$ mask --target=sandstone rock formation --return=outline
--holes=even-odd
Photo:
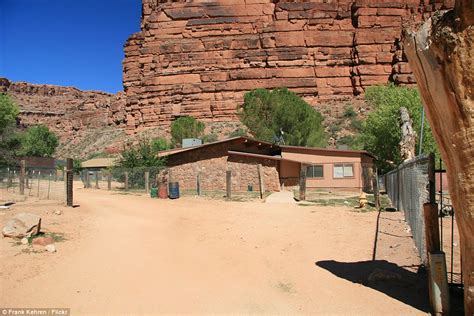
[[[28,237],[36,235],[40,232],[41,226],[41,218],[37,215],[29,213],[20,213],[16,215],[6,223],[2,230],[3,237],[8,237],[19,238]]]
[[[114,142],[116,138],[124,134],[120,129],[125,126],[125,99],[122,91],[115,95],[97,91],[82,91],[76,88],[42,84],[32,84],[24,82],[12,82],[5,78],[0,78],[0,93],[8,93],[20,109],[20,127],[26,127],[38,124],[43,124],[49,127],[60,139],[61,144],[56,153],[58,157],[66,157],[85,158],[90,152],[103,151],[106,146]]]
[[[460,233],[465,305],[465,315],[474,315],[474,114],[474,2],[470,0],[456,0],[455,9],[443,14],[437,14],[429,20],[415,33],[408,33],[405,40],[406,52],[417,80],[429,122],[446,166],[451,197],[454,205],[456,219]]]
[[[235,120],[236,107],[242,103],[244,93],[255,88],[287,87],[301,95],[314,106],[327,100],[351,97],[362,93],[364,88],[371,85],[385,83],[390,80],[400,84],[413,84],[415,81],[400,45],[402,22],[409,18],[419,21],[430,15],[433,10],[452,7],[451,1],[439,1],[405,0],[381,1],[357,0],[322,1],[228,0],[208,1],[204,0],[188,1],[143,0],[141,31],[131,36],[125,45],[124,75],[123,80],[126,97],[126,122],[128,131],[133,132],[145,127],[168,125],[175,116],[191,115],[203,120],[214,121]]]

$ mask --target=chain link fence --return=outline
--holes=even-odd
[[[411,230],[415,245],[423,262],[427,263],[425,232],[424,213],[423,204],[430,202],[430,171],[433,169],[431,165],[432,159],[428,156],[420,156],[403,163],[396,169],[384,175],[382,180],[386,192],[394,208],[405,213],[405,219]]]
[[[7,199],[17,199],[21,196],[27,197],[35,197],[42,200],[64,200],[65,196],[65,182],[64,171],[61,169],[33,167],[35,168],[25,168],[23,193],[21,187],[21,172],[19,167],[0,168],[0,191],[3,197]]]

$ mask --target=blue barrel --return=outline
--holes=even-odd
[[[169,183],[169,198],[171,199],[175,199],[179,198],[179,183],[177,182],[173,182]]]

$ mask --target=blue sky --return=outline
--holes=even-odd
[[[6,77],[13,81],[24,81],[32,83],[44,83],[76,87],[82,90],[99,90],[114,93],[122,90],[122,74],[123,44],[131,34],[140,30],[141,0],[0,0],[0,77]]]

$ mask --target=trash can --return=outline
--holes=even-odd
[[[151,188],[150,193],[151,198],[157,198],[158,196],[158,189],[156,188]]]
[[[179,183],[177,182],[173,182],[169,183],[169,198],[171,199],[175,199],[179,198]]]
[[[167,199],[168,197],[168,189],[166,185],[162,184],[160,184],[158,190],[158,197],[161,199]]]

